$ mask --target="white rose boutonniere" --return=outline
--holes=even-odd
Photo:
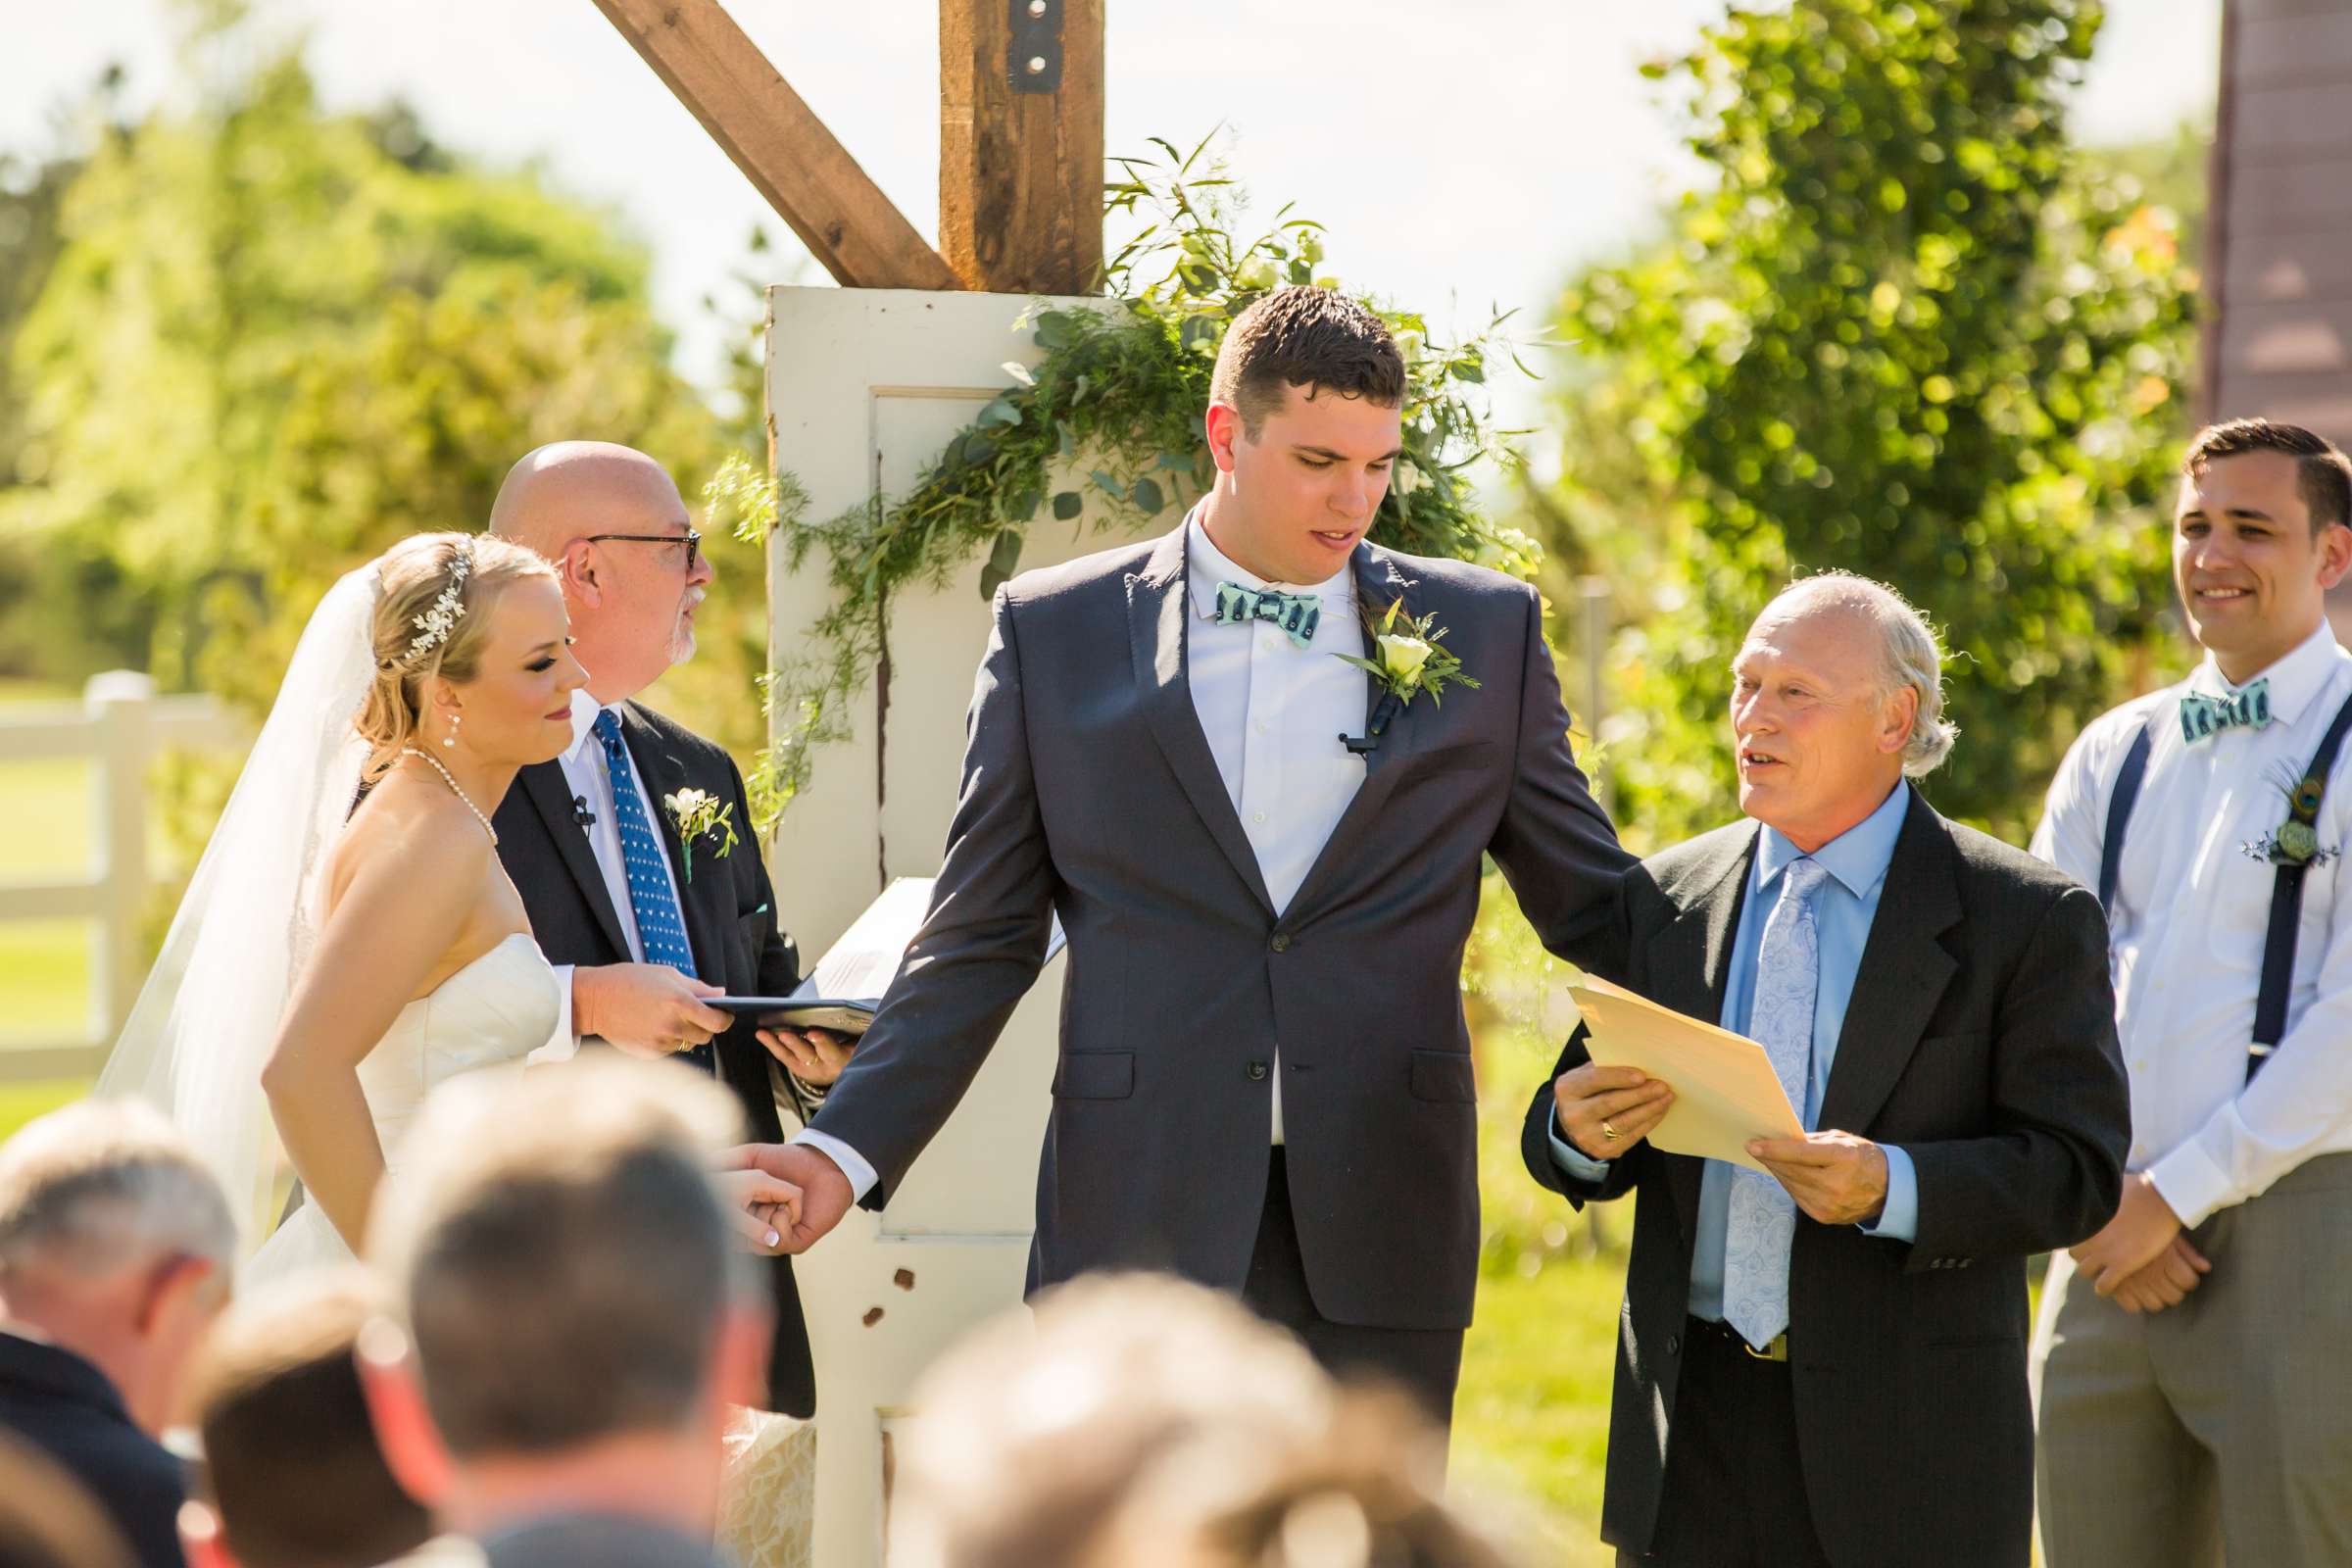
[[[1341,737],[1350,751],[1359,755],[1375,750],[1393,715],[1419,694],[1427,692],[1434,706],[1442,705],[1442,692],[1449,683],[1476,689],[1481,683],[1464,671],[1461,662],[1442,645],[1446,629],[1436,624],[1435,612],[1418,617],[1403,614],[1401,598],[1377,614],[1367,607],[1364,620],[1373,640],[1374,659],[1334,655],[1371,674],[1384,692],[1364,737]]]
[[[739,842],[732,818],[733,803],[722,805],[711,793],[690,787],[662,797],[663,805],[679,834],[685,879],[691,884],[693,848],[699,838],[714,841],[713,858],[724,858]]]

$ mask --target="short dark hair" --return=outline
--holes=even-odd
[[[2274,452],[2296,459],[2300,488],[2315,535],[2329,526],[2352,524],[2352,460],[2327,439],[2301,426],[2257,417],[2235,419],[2208,426],[2192,440],[2181,466],[2184,475],[2200,474],[2212,461],[2263,452]]]
[[[1401,406],[1407,382],[1403,357],[1387,325],[1371,311],[1332,290],[1296,284],[1276,290],[1249,306],[1227,329],[1212,373],[1210,398],[1240,411],[1246,434],[1254,439],[1290,385],[1329,390],[1347,398],[1361,398],[1383,408]]]
[[[232,1306],[206,1347],[193,1379],[207,1483],[228,1547],[244,1568],[368,1568],[412,1550],[431,1536],[430,1516],[395,1482],[376,1444],[355,1362],[356,1341],[377,1304],[357,1271],[306,1280]]]
[[[740,1110],[725,1090],[675,1067],[615,1057],[571,1064],[543,1083],[501,1074],[464,1073],[436,1090],[407,1146],[426,1152],[408,1160],[370,1233],[371,1252],[406,1322],[428,1410],[447,1448],[463,1462],[487,1454],[560,1454],[614,1434],[679,1430],[706,1400],[725,1316],[732,1310],[770,1311],[765,1276],[736,1244],[705,1167],[711,1154],[742,1138]]]

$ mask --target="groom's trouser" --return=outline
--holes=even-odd
[[[1284,1149],[1273,1149],[1267,1193],[1243,1298],[1257,1314],[1297,1334],[1320,1364],[1339,1376],[1370,1374],[1395,1381],[1418,1397],[1442,1425],[1449,1427],[1464,1335],[1458,1330],[1416,1331],[1343,1324],[1327,1320],[1316,1310],[1305,1275],[1289,1191]]]
[[[2352,1563],[2352,1153],[2309,1160],[2258,1198],[2213,1215],[2189,1237],[2214,1267],[2180,1304],[2151,1315],[2129,1314],[2096,1293],[2064,1252],[2052,1260],[2034,1343],[2039,1525],[2045,1568],[2306,1568]]]

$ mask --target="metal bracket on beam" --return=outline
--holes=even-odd
[[[1053,94],[1060,87],[1063,62],[1062,18],[1065,0],[1007,0],[1009,19],[1007,73],[1012,91],[1018,94]]]

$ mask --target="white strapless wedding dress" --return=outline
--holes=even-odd
[[[387,1179],[397,1181],[406,1139],[431,1090],[446,1080],[468,1072],[518,1067],[528,1054],[547,1043],[561,1015],[557,977],[531,935],[516,932],[401,1009],[380,1043],[361,1061],[359,1075],[387,1167]],[[351,1263],[353,1255],[318,1204],[306,1202],[272,1234],[244,1268],[240,1280],[250,1285],[283,1277],[320,1264]]]

